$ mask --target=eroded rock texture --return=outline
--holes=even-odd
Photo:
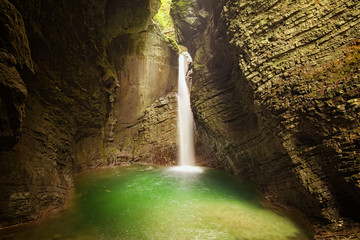
[[[176,9],[171,13],[175,19],[179,38],[188,48],[194,60],[194,71],[192,93],[192,106],[198,131],[197,140],[197,152],[204,161],[255,182],[267,199],[277,204],[297,209],[307,216],[335,221],[342,217],[360,218],[359,109],[359,38],[360,6],[358,1],[288,1],[284,0],[276,1],[249,0],[243,1],[198,1],[188,1],[185,7],[175,3]]]
[[[160,2],[156,0],[142,1],[113,0],[101,1],[78,1],[64,0],[36,1],[5,0],[0,2],[0,93],[0,227],[35,219],[45,212],[57,209],[63,205],[73,184],[73,175],[81,171],[102,166],[115,165],[130,161],[142,161],[157,162],[151,159],[142,157],[163,146],[164,151],[158,153],[163,162],[171,162],[174,155],[175,132],[171,130],[176,122],[175,103],[173,93],[177,71],[176,53],[168,47],[158,28],[152,23],[152,17],[158,9]],[[164,138],[155,139],[154,134],[161,134]],[[134,148],[135,141],[143,147]]]
[[[107,127],[109,131],[107,137],[109,155],[112,161],[142,161],[156,163],[168,164],[173,163],[176,159],[176,117],[177,103],[174,94],[175,87],[177,86],[177,53],[169,50],[168,45],[161,36],[154,25],[149,25],[150,30],[146,32],[141,32],[134,34],[119,35],[119,37],[113,41],[107,52],[109,57],[114,64],[116,77],[122,80],[119,87],[113,97],[122,100],[114,102],[112,113]]]
[[[2,37],[0,40],[0,100],[0,151],[9,149],[17,142],[21,135],[22,121],[24,114],[25,101],[27,94],[27,89],[16,67],[21,70],[26,71],[33,71],[33,67],[28,40],[25,31],[23,20],[21,15],[12,4],[7,1],[2,1],[0,4],[2,10],[0,14],[0,21],[2,24],[0,31]]]

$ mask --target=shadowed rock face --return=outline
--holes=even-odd
[[[22,122],[24,115],[24,108],[27,91],[26,87],[18,71],[15,67],[24,71],[33,71],[32,60],[30,56],[30,52],[28,40],[25,31],[23,20],[21,15],[12,4],[7,1],[2,1],[0,4],[2,11],[0,14],[0,21],[2,25],[0,29],[1,36],[0,43],[0,110],[0,151],[11,148],[19,139],[21,135]]]
[[[255,182],[264,193],[266,198],[279,205],[294,207],[310,217],[320,217],[333,221],[345,216],[359,219],[360,199],[359,130],[359,17],[360,5],[355,1],[263,1],[259,0],[239,1],[195,1],[189,1],[186,7],[176,7],[172,12],[180,41],[189,48],[194,61],[194,68],[192,94],[192,103],[197,129],[197,151],[203,161]]]
[[[157,27],[153,25],[151,19],[158,9],[160,2],[156,0],[142,1],[113,0],[105,1],[29,1],[5,0],[0,3],[0,24],[1,28],[0,53],[0,226],[10,225],[38,218],[44,212],[59,209],[68,197],[68,191],[73,187],[73,175],[78,172],[97,167],[120,164],[131,161],[157,162],[151,157],[143,157],[157,151],[161,163],[173,163],[175,154],[176,118],[176,105],[173,91],[176,85],[177,66],[176,53],[170,49]],[[155,135],[163,135],[158,140]]]
[[[196,145],[199,161],[251,180],[256,183],[267,199],[280,206],[296,208],[309,217],[318,217],[333,221],[343,217],[359,218],[360,189],[359,158],[359,4],[355,1],[323,1],[201,0],[192,0],[178,5],[173,12],[180,41],[189,48],[194,64],[192,91],[192,104],[197,128]],[[61,207],[73,185],[73,174],[84,170],[135,161],[165,164],[173,164],[175,157],[176,113],[175,92],[177,69],[176,54],[169,48],[151,19],[159,6],[158,0],[56,1],[38,1],[2,0],[0,4],[0,152],[0,227],[38,218],[42,213]]]

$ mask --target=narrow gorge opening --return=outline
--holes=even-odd
[[[360,234],[359,214],[360,202],[360,145],[359,68],[360,44],[359,3],[354,0],[324,1],[310,0],[306,1],[188,0],[124,0],[78,1],[2,0],[0,7],[0,238],[9,239],[277,239],[357,239]],[[181,59],[185,50],[193,60],[188,69]],[[181,89],[188,90],[186,85],[190,85],[184,104]],[[184,126],[179,112],[187,114]]]

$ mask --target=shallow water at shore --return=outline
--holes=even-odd
[[[69,203],[69,207],[63,212],[47,217],[36,223],[22,226],[12,230],[14,239],[127,239],[240,239],[262,239],[266,240],[297,239],[310,239],[300,225],[268,208],[264,207],[261,203],[261,197],[251,184],[241,181],[221,171],[205,168],[197,168],[193,171],[143,165],[128,166],[104,170],[98,170],[82,174],[76,178],[74,195]]]

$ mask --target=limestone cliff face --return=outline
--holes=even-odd
[[[107,52],[111,62],[114,63],[115,70],[115,74],[121,81],[120,85],[114,94],[114,98],[119,100],[115,100],[108,127],[109,131],[107,137],[108,154],[112,161],[143,161],[155,163],[170,164],[176,160],[176,115],[177,105],[174,93],[177,83],[177,53],[171,50],[165,40],[160,36],[160,32],[156,25],[150,25],[148,31],[134,34],[130,34],[121,35],[113,41]]]
[[[158,156],[169,162],[174,153],[175,132],[170,129],[175,123],[176,119],[173,91],[177,71],[175,57],[176,53],[168,47],[159,30],[151,21],[159,6],[159,0],[142,1],[109,0],[99,1],[36,1],[5,0],[0,2],[0,90],[1,94],[0,105],[0,226],[9,225],[38,218],[44,212],[60,208],[67,198],[69,189],[73,186],[73,175],[80,171],[97,167],[120,164],[125,161],[134,161],[153,150],[158,144],[167,146],[166,151]],[[129,145],[130,141],[141,143],[144,147],[135,150],[133,146]],[[153,134],[162,134],[161,143],[155,138]],[[157,49],[154,53],[150,49]]]
[[[189,49],[194,61],[194,71],[192,93],[192,106],[198,131],[197,142],[197,152],[204,161],[255,182],[268,199],[280,205],[294,207],[310,217],[320,217],[330,220],[336,220],[343,216],[359,219],[360,199],[359,130],[359,22],[360,4],[356,1],[266,1],[258,0],[236,1],[198,1],[188,1],[187,7],[176,7],[172,14],[175,19],[179,38]]]

